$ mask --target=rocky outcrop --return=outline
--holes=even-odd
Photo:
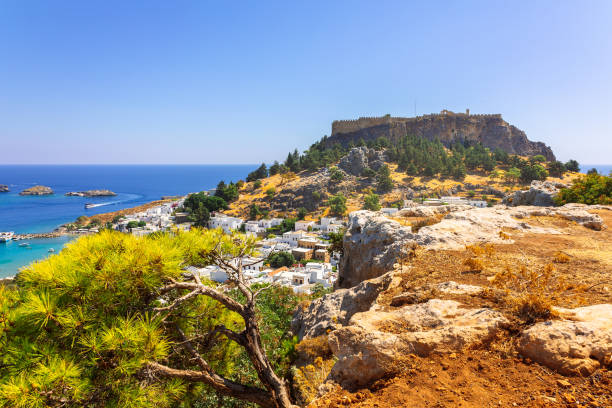
[[[344,255],[341,260],[337,288],[349,288],[365,280],[380,276],[393,268],[402,257],[408,255],[411,249],[417,245],[432,249],[461,249],[468,245],[487,242],[501,244],[507,244],[515,241],[499,234],[504,230],[548,234],[561,234],[558,230],[531,225],[528,221],[531,216],[545,216],[558,217],[576,222],[588,228],[600,230],[605,227],[601,216],[586,211],[589,206],[572,204],[561,207],[539,207],[529,206],[511,207],[499,206],[487,208],[478,208],[460,205],[430,206],[420,206],[403,209],[397,214],[401,216],[429,216],[447,213],[438,223],[420,228],[417,233],[413,233],[410,228],[386,217],[381,213],[363,210],[354,212],[349,215],[348,227],[343,241]]]
[[[502,203],[511,206],[555,206],[554,199],[558,193],[559,189],[568,187],[565,184],[556,182],[535,180],[531,182],[529,190],[517,191],[507,195],[503,198]]]
[[[538,323],[523,332],[519,342],[519,349],[522,355],[530,359],[566,375],[579,375],[588,376],[601,366],[612,367],[612,304],[601,304],[573,309],[556,309],[562,319]]]
[[[8,186],[6,185],[4,185],[0,184],[0,193],[3,192],[8,192],[10,191]]]
[[[372,148],[364,147],[355,147],[350,150],[349,153],[340,160],[338,167],[350,174],[358,177],[362,175],[364,169],[369,168],[376,171],[385,164],[385,156],[384,151],[377,150]]]
[[[50,187],[39,185],[37,185],[30,188],[26,189],[19,193],[19,195],[25,196],[30,195],[49,195],[54,194],[54,192]]]
[[[377,277],[393,269],[394,265],[400,257],[407,254],[411,244],[416,243],[417,234],[413,234],[410,227],[402,226],[399,222],[388,219],[380,213],[363,210],[354,212],[349,215],[348,227],[343,241],[344,255],[341,260],[339,276],[337,283],[338,288],[348,288],[356,285],[365,280]]]
[[[382,137],[396,143],[403,137],[407,135],[414,135],[426,138],[430,140],[438,139],[448,148],[453,141],[465,140],[475,143],[479,142],[491,149],[499,148],[511,154],[530,156],[541,154],[548,160],[556,160],[552,150],[542,142],[533,142],[529,140],[524,132],[504,121],[501,115],[480,115],[458,114],[451,112],[443,112],[443,114],[436,114],[420,116],[415,118],[395,117],[387,116],[375,118],[361,118],[356,120],[336,121],[332,122],[332,135],[324,141],[326,146],[332,146],[337,143],[347,147],[351,142],[356,144],[362,139],[367,142]]]
[[[380,293],[389,287],[395,278],[391,272],[375,279],[365,281],[350,289],[341,289],[311,302],[307,308],[299,308],[293,316],[292,325],[292,332],[301,339],[305,337],[310,338],[322,335],[331,330],[344,326],[355,313],[367,311],[371,308]]]
[[[116,196],[117,194],[109,190],[86,190],[88,191],[70,192],[69,192],[64,195],[69,196],[88,197],[109,196]]]
[[[348,326],[332,331],[329,336],[329,345],[334,355],[338,360],[332,369],[332,377],[342,384],[349,386],[362,386],[397,371],[402,358],[412,354],[426,356],[434,352],[443,353],[459,351],[468,346],[480,343],[493,337],[499,329],[508,323],[507,319],[499,312],[487,308],[471,309],[463,308],[460,303],[450,300],[432,299],[425,303],[407,306],[389,312],[379,311],[369,311],[353,315]]]

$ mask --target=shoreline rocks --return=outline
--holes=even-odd
[[[34,195],[38,196],[45,195],[50,195],[54,194],[54,191],[49,187],[47,186],[38,185],[31,187],[24,190],[19,193],[19,195],[23,196]]]
[[[69,192],[64,195],[66,196],[90,197],[111,196],[116,196],[117,194],[112,191],[106,189],[103,189],[99,190],[92,190],[73,192]]]
[[[0,193],[4,192],[8,192],[10,191],[7,185],[0,184]]]

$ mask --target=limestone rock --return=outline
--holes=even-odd
[[[605,226],[603,220],[598,214],[591,214],[585,209],[595,207],[579,204],[568,204],[561,207],[539,207],[523,206],[514,208],[510,210],[511,216],[522,219],[534,216],[558,216],[565,219],[576,222],[588,228],[596,230],[602,230]]]
[[[344,254],[341,260],[337,287],[342,288],[348,288],[356,285],[365,280],[377,277],[393,269],[393,266],[402,255],[406,253],[410,245],[416,242],[417,235],[412,233],[410,227],[402,226],[396,221],[391,220],[379,213],[363,210],[354,212],[349,215],[349,222],[343,242]]]
[[[292,324],[292,332],[301,339],[305,337],[310,338],[325,334],[329,328],[331,330],[346,325],[351,317],[356,313],[369,310],[381,292],[388,288],[395,278],[392,272],[371,280],[365,281],[350,289],[340,289],[333,292],[311,302],[308,308],[297,310],[293,317]]]
[[[556,309],[563,320],[555,320],[538,323],[523,332],[520,339],[519,348],[520,353],[530,359],[566,375],[589,375],[601,366],[612,366],[612,304],[601,304],[573,309]]]
[[[8,192],[10,191],[7,185],[4,185],[0,184],[0,192]]]
[[[21,195],[49,195],[54,194],[54,192],[50,187],[39,185],[37,185],[30,188],[26,189],[19,193]]]
[[[411,304],[423,303],[441,294],[462,295],[476,295],[482,292],[484,290],[481,286],[462,284],[452,281],[448,281],[433,285],[428,285],[416,288],[413,290],[402,293],[393,297],[391,301],[391,305],[396,307]]]
[[[471,209],[448,213],[439,223],[423,227],[419,231],[419,235],[429,236],[430,248],[439,249],[460,249],[470,244],[487,242],[496,243],[507,243],[511,242],[500,237],[499,232],[505,228],[536,233],[560,234],[559,232],[551,228],[534,227],[513,217],[513,213],[502,207],[478,208],[471,207]]]
[[[333,353],[338,360],[332,370],[332,377],[342,384],[352,386],[365,385],[372,381],[396,371],[400,357],[412,354],[426,356],[434,352],[447,353],[459,351],[468,346],[482,342],[490,338],[508,322],[502,314],[487,308],[475,309],[465,309],[457,301],[433,299],[426,303],[407,306],[390,312],[370,311],[356,314],[350,319],[349,326],[333,331],[329,336],[329,344]]]
[[[337,166],[349,174],[359,177],[365,168],[370,168],[375,171],[384,165],[385,160],[385,156],[384,152],[376,149],[365,147],[355,147],[350,150],[348,154],[341,159]]]
[[[403,217],[429,217],[441,214],[472,209],[473,207],[469,205],[459,204],[451,204],[449,205],[430,206],[420,205],[414,205],[410,207],[404,208],[398,211],[397,215]]]
[[[116,196],[117,194],[109,190],[86,190],[88,191],[69,192],[64,195],[69,196],[90,197],[107,196]]]
[[[554,206],[554,198],[558,193],[560,188],[568,187],[565,184],[548,181],[541,181],[535,180],[531,182],[529,190],[517,191],[508,195],[503,198],[502,203],[511,206],[533,205],[534,206]]]

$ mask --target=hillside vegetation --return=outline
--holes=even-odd
[[[462,196],[497,203],[506,193],[524,188],[533,180],[551,180],[567,183],[578,176],[578,163],[573,160],[563,163],[557,161],[547,162],[543,156],[523,157],[509,154],[499,149],[491,151],[480,144],[473,145],[465,142],[455,142],[447,149],[439,141],[413,136],[406,136],[393,146],[384,137],[368,143],[361,141],[356,145],[351,143],[347,148],[337,144],[327,148],[324,139],[314,144],[301,155],[296,150],[288,155],[283,164],[276,162],[268,169],[264,163],[249,175],[239,191],[239,197],[230,204],[228,213],[249,218],[271,215],[295,215],[298,209],[305,207],[309,213],[308,218],[315,218],[333,213],[330,203],[339,193],[346,198],[346,212],[367,207],[366,197],[370,203],[377,200],[382,207],[400,206],[405,198],[414,199],[432,198],[448,195]],[[341,160],[353,147],[361,147],[383,152],[386,164],[377,170],[367,167],[358,174],[351,174],[341,168]],[[252,211],[254,205],[257,209],[256,213]]]

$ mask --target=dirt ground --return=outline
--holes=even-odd
[[[569,221],[551,217],[535,217],[528,220],[529,224],[556,228],[564,234],[558,235],[546,235],[506,231],[514,243],[494,245],[483,253],[475,255],[474,250],[450,251],[417,251],[414,259],[407,260],[402,267],[402,284],[381,295],[380,301],[389,309],[392,297],[404,291],[448,280],[493,288],[483,295],[435,296],[439,298],[455,299],[471,307],[491,307],[501,311],[513,322],[498,338],[477,347],[448,355],[434,355],[424,358],[410,356],[403,361],[398,375],[378,382],[363,390],[345,390],[338,387],[309,406],[318,408],[347,406],[388,408],[400,407],[612,407],[612,371],[602,368],[589,377],[565,377],[540,365],[524,359],[516,352],[515,342],[520,331],[534,323],[517,316],[501,297],[492,295],[496,289],[492,282],[494,276],[508,267],[538,270],[552,264],[554,279],[564,281],[563,293],[549,293],[554,306],[572,307],[612,302],[612,211],[596,211],[603,219],[608,228],[601,231],[594,231]],[[480,259],[484,267],[479,271],[473,271],[464,262],[472,258]],[[568,256],[560,258],[559,252]]]

